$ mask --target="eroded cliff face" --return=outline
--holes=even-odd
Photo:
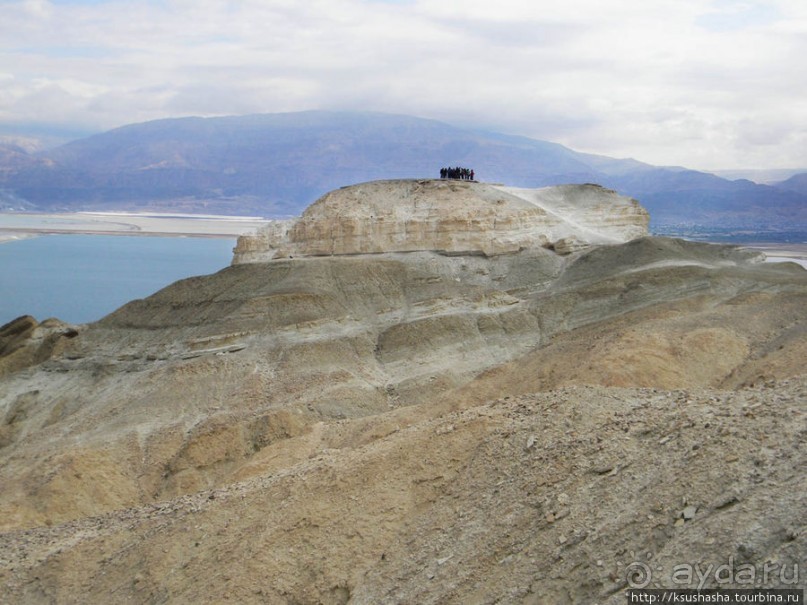
[[[0,451],[5,461],[0,468],[0,528],[55,523],[81,516],[172,497],[223,484],[246,472],[252,457],[270,445],[308,432],[314,424],[374,415],[447,397],[473,383],[470,393],[530,392],[567,384],[594,382],[611,386],[715,386],[729,380],[740,385],[766,374],[758,356],[784,359],[801,349],[801,339],[787,340],[786,330],[802,321],[807,284],[799,267],[760,265],[755,254],[730,247],[642,237],[626,244],[598,247],[564,256],[542,248],[489,257],[416,252],[298,258],[232,266],[214,275],[182,280],[143,300],[133,301],[102,320],[87,326],[5,376],[0,391]],[[594,329],[621,337],[591,340]],[[657,317],[681,312],[691,323]],[[775,375],[788,376],[797,369],[784,363]],[[32,336],[30,351],[41,351]],[[776,316],[764,311],[775,304]]]
[[[215,274],[183,280],[79,329],[24,317],[0,332],[0,584],[16,603],[93,601],[113,593],[119,601],[271,602],[540,602],[621,602],[629,551],[653,552],[664,564],[701,559],[705,543],[716,566],[732,556],[755,562],[805,560],[807,535],[798,531],[805,507],[805,381],[803,361],[807,355],[807,272],[794,264],[764,264],[759,254],[738,248],[651,237],[632,238],[622,219],[595,221],[604,199],[596,187],[573,188],[575,214],[560,207],[572,198],[560,189],[519,192],[525,220],[549,214],[523,198],[557,196],[553,207],[573,228],[557,221],[551,237],[592,233],[610,243],[562,253],[534,242],[503,253],[484,252],[484,229],[445,215],[465,235],[449,241],[436,227],[411,240],[395,230],[378,233],[379,242],[420,242],[427,250],[348,252],[376,237],[365,220],[328,232],[326,220],[356,213],[356,196],[372,185],[321,199],[298,234],[291,259],[272,248],[245,250],[266,236],[239,241],[239,262]],[[409,200],[386,210],[391,217],[422,210],[421,227],[436,206],[413,181]],[[455,208],[474,185],[426,182],[447,197],[440,203]],[[505,250],[503,231],[492,225],[490,250]],[[430,248],[442,240],[467,249]],[[510,224],[508,247],[520,232]]]
[[[33,317],[25,315],[17,318],[0,327],[0,379],[6,374],[10,374],[49,359],[60,350],[66,339],[74,338],[79,333],[75,327],[53,318],[38,323]]]
[[[460,181],[434,180],[397,180],[369,182],[330,192],[308,208],[299,219],[274,222],[258,234],[239,237],[233,264],[265,261],[277,258],[393,252],[431,251],[455,254],[482,254],[489,256],[512,253],[526,248],[545,247],[564,253],[591,244],[621,243],[647,234],[648,214],[637,201],[595,185],[568,185],[538,189],[522,189]]]

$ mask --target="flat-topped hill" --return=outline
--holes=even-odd
[[[528,248],[547,247],[562,253],[587,245],[622,243],[647,234],[648,214],[637,201],[596,185],[566,185],[536,189],[524,189],[464,181],[442,180],[384,180],[344,187],[326,194],[306,209],[301,218],[273,223],[255,235],[241,236],[235,251],[234,264],[265,261],[277,258],[393,252],[434,251],[455,254],[483,254],[487,256],[511,253]]]

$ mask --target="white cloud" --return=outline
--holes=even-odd
[[[804,134],[796,126],[807,123],[807,80],[800,63],[807,50],[807,7],[799,0],[718,0],[708,3],[697,0],[570,0],[537,2],[512,0],[373,1],[369,0],[239,0],[110,0],[106,2],[5,1],[0,25],[0,72],[14,77],[0,89],[0,123],[59,123],[99,129],[161,117],[338,108],[366,109],[414,114],[558,141],[579,150],[703,168],[734,167],[789,167],[803,165]]]

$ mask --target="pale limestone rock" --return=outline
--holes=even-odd
[[[648,215],[638,202],[596,185],[567,185],[537,189],[522,189],[459,181],[431,180],[392,180],[369,182],[332,191],[313,204],[297,219],[274,222],[256,234],[239,238],[233,264],[268,261],[277,258],[424,251],[492,256],[538,247],[552,248],[563,254],[594,244],[616,244],[647,235]]]

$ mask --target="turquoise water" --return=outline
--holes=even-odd
[[[39,320],[55,317],[71,323],[84,323],[99,319],[132,299],[143,298],[181,278],[212,273],[229,266],[236,239],[130,236],[77,235],[48,235],[0,244],[0,325],[24,314],[32,315]]]

